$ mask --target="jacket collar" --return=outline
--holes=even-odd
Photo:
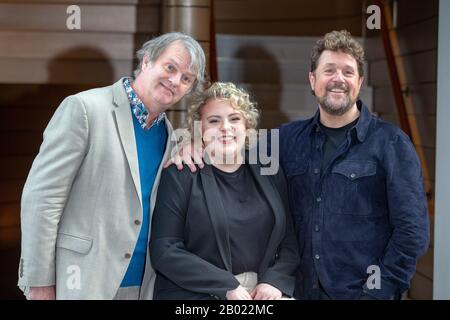
[[[138,202],[142,203],[141,188],[140,181],[138,160],[135,139],[132,115],[130,108],[130,104],[123,85],[123,78],[112,85],[113,101],[116,108],[114,110],[117,128],[130,170],[133,181],[140,201]]]
[[[362,142],[366,139],[367,133],[370,126],[370,123],[372,119],[372,115],[367,106],[360,100],[356,101],[357,107],[360,111],[360,115],[358,120],[354,127],[349,130],[355,130],[357,139]],[[320,110],[318,109],[315,114],[313,118],[311,129],[311,133],[315,132],[320,130],[320,124],[319,126],[320,118]]]

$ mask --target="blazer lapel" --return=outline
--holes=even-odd
[[[122,79],[121,79],[113,85],[113,97],[116,107],[114,111],[119,135],[127,159],[131,174],[140,202],[142,204],[141,187],[140,182],[139,169],[136,145],[133,122],[130,104],[122,83]]]
[[[164,119],[166,127],[167,138],[164,155],[158,168],[157,174],[155,179],[155,183],[153,185],[152,191],[150,199],[150,214],[152,217],[154,207],[156,202],[157,188],[159,187],[159,183],[164,164],[170,159],[172,150],[176,142],[176,138],[172,137],[174,131],[172,126],[166,115]],[[152,231],[150,227],[149,232]]]
[[[267,253],[276,251],[277,246],[279,242],[279,238],[284,235],[284,229],[281,227],[285,225],[285,209],[278,191],[274,184],[270,180],[270,176],[262,176],[260,172],[261,167],[257,164],[249,164],[252,173],[256,181],[261,188],[265,197],[267,200],[273,212],[275,221],[272,233],[270,237],[264,260],[273,258]]]
[[[206,165],[202,170],[201,168],[200,174],[208,210],[211,220],[219,250],[219,252],[224,263],[226,269],[231,272],[232,270],[231,255],[227,217],[219,192],[218,187],[213,174],[212,168],[210,165]]]

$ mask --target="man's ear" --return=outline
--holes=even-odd
[[[364,78],[362,75],[359,80],[359,88],[358,89],[360,90],[362,86],[362,85],[364,82]]]
[[[313,72],[309,72],[309,74],[308,75],[311,88],[312,91],[314,91],[315,83],[315,76]]]
[[[145,54],[142,61],[141,67],[141,71],[145,70],[145,69],[151,65],[151,62],[147,54]]]

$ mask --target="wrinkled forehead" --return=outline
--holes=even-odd
[[[195,76],[197,72],[195,64],[195,59],[192,58],[190,52],[183,43],[179,41],[175,41],[166,47],[164,51],[162,51],[158,59],[162,58],[163,59],[169,60],[174,63],[179,67],[185,69],[184,71],[192,73]]]
[[[317,63],[317,67],[322,67],[326,65],[333,65],[343,67],[348,66],[346,67],[351,67],[357,69],[358,65],[356,59],[350,54],[340,50],[337,51],[325,50],[321,53]]]

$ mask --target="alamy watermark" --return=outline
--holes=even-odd
[[[66,285],[69,290],[80,290],[81,288],[81,270],[79,266],[77,265],[69,265],[67,268],[66,272],[68,276],[66,281]]]
[[[371,265],[367,267],[366,273],[371,275],[367,278],[366,285],[369,290],[377,289],[381,289],[381,274],[380,267],[377,265]]]
[[[379,29],[377,30],[381,29],[381,10],[379,6],[375,5],[371,5],[367,7],[366,13],[371,15],[367,18],[366,25],[366,27],[370,30]]]
[[[77,5],[71,5],[67,7],[66,12],[68,16],[66,20],[66,25],[67,29],[72,30],[80,30],[81,28],[81,10],[79,6]]]

